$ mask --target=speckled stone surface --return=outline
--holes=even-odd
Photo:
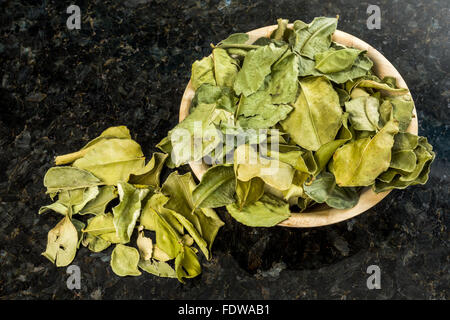
[[[53,0],[43,1],[0,1],[0,168],[0,299],[317,299],[449,299],[449,271],[449,110],[449,2],[445,0],[433,1],[376,1],[381,9],[381,30],[368,30],[366,24],[368,3],[359,1],[193,1],[128,0],[124,1],[75,1],[81,8],[82,30],[69,31],[66,27],[68,1]],[[126,124],[147,155],[155,150],[154,145],[177,123],[179,102],[188,79],[192,62],[210,52],[209,44],[217,42],[233,32],[243,32],[274,23],[278,17],[310,21],[315,15],[340,16],[339,28],[368,42],[384,54],[397,68],[405,79],[415,100],[419,119],[419,133],[428,137],[437,154],[428,184],[395,191],[374,208],[351,220],[318,229],[250,228],[240,225],[220,210],[226,225],[219,233],[213,248],[212,261],[202,260],[203,274],[183,285],[176,280],[157,278],[147,274],[136,278],[120,278],[113,274],[109,265],[110,248],[103,253],[93,253],[84,248],[80,249],[73,263],[81,268],[81,289],[72,291],[66,288],[66,268],[57,268],[39,254],[45,249],[47,233],[60,219],[56,214],[37,215],[38,207],[50,203],[41,181],[54,156],[76,150],[109,126]],[[381,290],[368,290],[366,268],[373,263],[381,268]]]

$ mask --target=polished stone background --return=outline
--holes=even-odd
[[[82,25],[80,32],[66,29],[66,9],[73,1],[4,1],[0,3],[0,248],[0,299],[179,299],[316,299],[449,299],[449,293],[449,128],[450,119],[449,100],[449,2],[445,0],[425,1],[375,1],[382,10],[381,30],[368,30],[366,25],[368,1],[240,1],[170,1],[148,0],[104,1],[75,1],[81,7]],[[240,225],[221,211],[226,226],[220,231],[213,248],[213,260],[203,262],[203,274],[183,285],[176,280],[157,278],[147,274],[136,278],[120,278],[113,274],[109,265],[110,248],[103,253],[92,253],[85,248],[80,249],[73,263],[80,266],[82,274],[81,290],[69,291],[66,286],[66,269],[55,267],[39,254],[45,250],[47,233],[58,221],[58,214],[37,215],[38,208],[51,200],[45,194],[42,179],[54,156],[76,150],[109,126],[126,124],[147,155],[156,150],[154,146],[177,121],[179,103],[194,60],[210,53],[209,43],[216,43],[231,33],[241,32],[276,23],[278,17],[308,21],[317,16],[340,16],[339,28],[364,40],[383,53],[403,75],[415,99],[419,120],[419,133],[428,137],[437,154],[428,184],[392,193],[382,202],[361,216],[335,225],[315,229],[251,228]],[[381,268],[381,290],[367,290],[367,267],[373,263]]]

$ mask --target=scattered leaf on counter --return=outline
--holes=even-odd
[[[117,244],[112,252],[111,257],[111,262],[110,260],[111,267],[114,273],[120,276],[138,276],[142,273],[138,270],[139,256],[138,249],[121,244]]]

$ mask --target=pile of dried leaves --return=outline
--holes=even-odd
[[[212,165],[200,184],[215,194],[222,194],[220,201],[209,203],[208,207],[227,205],[228,212],[238,221],[251,226],[272,226],[289,217],[291,207],[300,212],[320,202],[339,209],[351,208],[358,203],[360,188],[371,186],[376,193],[396,188],[400,189],[427,182],[430,165],[435,155],[427,139],[406,132],[413,116],[414,104],[407,89],[397,88],[395,78],[387,77],[380,79],[371,72],[373,63],[364,51],[337,44],[331,38],[337,26],[337,18],[317,17],[309,24],[296,20],[290,29],[287,20],[278,19],[278,27],[269,38],[260,38],[250,44],[248,34],[233,34],[213,47],[212,55],[195,62],[192,67],[191,82],[195,92],[189,116],[179,123],[158,146],[171,155],[169,165],[175,166],[207,157]],[[188,159],[190,146],[196,143],[173,137],[176,130],[188,131],[195,138],[195,122],[200,122],[204,133],[203,151]],[[238,139],[235,145],[226,144],[246,131],[246,139]],[[214,131],[219,132],[220,139],[207,139]],[[233,166],[229,167],[223,159],[234,157]],[[277,172],[265,174],[268,167],[277,167]],[[269,133],[261,138],[257,131],[265,130]],[[269,148],[276,140],[277,149]],[[258,159],[250,164],[248,158]]]
[[[250,44],[248,34],[233,34],[213,47],[211,55],[193,63],[191,81],[195,93],[189,115],[173,129],[157,146],[165,153],[156,153],[146,165],[140,146],[132,140],[126,127],[109,128],[79,151],[56,158],[56,165],[72,164],[50,168],[44,180],[47,191],[56,202],[40,209],[40,213],[53,209],[64,216],[60,223],[49,232],[47,249],[44,255],[59,266],[68,265],[73,259],[80,243],[96,252],[116,243],[111,260],[112,270],[119,275],[140,275],[140,269],[159,276],[176,277],[180,280],[198,275],[201,270],[193,243],[210,259],[213,240],[223,223],[212,209],[224,206],[237,221],[250,226],[273,226],[289,217],[292,210],[301,211],[319,203],[340,209],[350,208],[358,204],[360,188],[370,186],[376,192],[425,183],[435,155],[427,139],[406,132],[413,116],[414,104],[407,90],[397,87],[393,77],[380,79],[371,72],[373,64],[364,51],[342,46],[330,40],[337,26],[337,18],[318,17],[309,24],[297,20],[290,29],[287,20],[279,19],[277,28],[269,38],[260,38]],[[172,173],[160,188],[159,175],[164,164],[173,168],[192,161],[206,161],[212,165],[196,186],[191,174]],[[135,229],[137,233],[137,249],[128,245]],[[78,215],[92,215],[86,224],[72,217]],[[118,204],[108,211],[111,201],[118,197]],[[153,240],[144,234],[145,230],[154,232]]]
[[[63,215],[62,220],[49,232],[47,248],[43,255],[58,266],[66,266],[73,260],[80,243],[94,252],[100,252],[112,244],[116,244],[111,257],[111,267],[116,274],[122,276],[142,274],[139,269],[163,277],[175,277],[181,280],[197,276],[202,270],[196,254],[198,250],[192,246],[195,242],[208,260],[211,256],[211,247],[218,231],[223,223],[213,210],[195,207],[191,192],[197,187],[190,173],[183,175],[173,172],[161,187],[159,179],[167,154],[155,153],[147,165],[139,144],[132,140],[128,128],[121,126],[108,128],[98,137],[90,142],[77,152],[57,157],[55,161],[57,165],[72,164],[68,166],[58,166],[50,168],[44,178],[44,184],[52,199],[58,198],[55,202],[40,209],[39,214],[51,210]],[[128,245],[135,230],[137,235],[136,244],[138,249]],[[73,216],[91,215],[86,224]],[[154,232],[153,239],[144,235],[144,230]],[[117,197],[119,203],[111,208],[112,213],[107,210]],[[167,262],[174,259],[173,266]]]

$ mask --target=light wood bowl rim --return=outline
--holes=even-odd
[[[301,213],[294,213],[286,220],[278,224],[279,226],[304,228],[324,226],[334,224],[354,217],[370,209],[388,195],[390,191],[379,193],[375,193],[370,187],[366,187],[361,192],[359,201],[355,207],[349,209],[321,208],[314,210],[305,211]],[[352,35],[342,31],[336,30],[332,37],[333,41],[343,45],[367,51],[367,55],[371,58],[374,63],[373,72],[381,78],[385,76],[391,76],[396,78],[399,87],[408,89],[408,86],[400,74],[392,64],[377,50],[362,40]],[[190,105],[195,93],[190,80],[184,92],[180,105],[179,118],[180,123],[189,113]],[[250,35],[249,44],[260,37],[269,37],[273,30],[277,29],[277,25],[272,25],[246,32]],[[208,167],[205,163],[199,164],[192,162],[189,165],[199,181]],[[418,135],[418,122],[416,108],[414,107],[413,113],[414,117],[406,131]]]

